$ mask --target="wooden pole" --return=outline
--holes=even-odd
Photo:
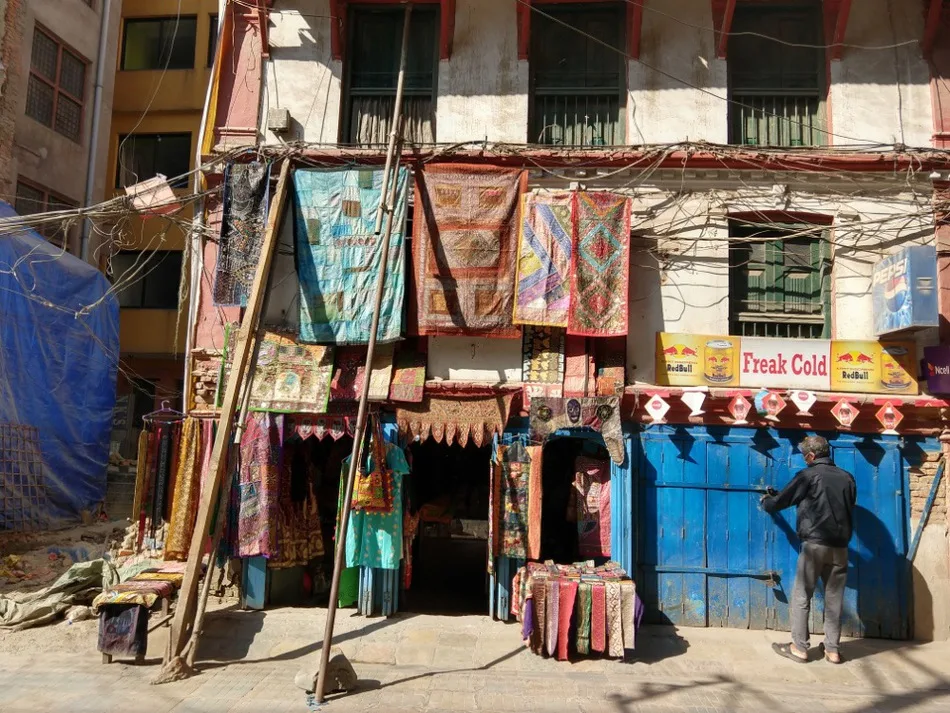
[[[317,703],[324,703],[326,682],[342,570],[344,565],[346,534],[350,512],[351,501],[367,416],[370,379],[375,350],[392,234],[394,203],[398,188],[399,163],[396,157],[401,132],[402,106],[409,40],[409,33],[412,5],[407,3],[405,10],[399,71],[392,124],[375,230],[376,238],[380,237],[384,210],[386,214],[386,227],[380,250],[380,266],[377,278],[374,308],[368,344],[363,383],[359,402],[353,446],[351,454],[337,539],[333,571],[324,636],[321,651],[321,661],[317,679],[315,698]]]
[[[205,539],[209,533],[211,517],[220,492],[222,476],[227,464],[233,424],[251,351],[252,336],[256,338],[267,281],[279,238],[279,229],[287,197],[291,162],[288,157],[282,163],[275,195],[270,208],[260,258],[252,285],[247,307],[243,317],[221,411],[219,427],[215,437],[210,463],[211,476],[207,487],[202,490],[184,578],[172,626],[170,653],[172,659],[180,655],[188,633],[188,628],[193,622]]]

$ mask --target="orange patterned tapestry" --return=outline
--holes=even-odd
[[[396,410],[397,423],[402,434],[424,440],[431,436],[436,442],[451,445],[456,441],[464,448],[470,440],[480,447],[490,442],[493,435],[503,433],[509,416],[513,393],[491,396],[468,397],[460,396],[425,396],[421,403],[401,405]]]

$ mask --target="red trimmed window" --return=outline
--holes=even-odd
[[[26,115],[77,143],[81,140],[82,133],[87,61],[67,48],[63,43],[45,30],[37,27],[34,32],[27,97]]]

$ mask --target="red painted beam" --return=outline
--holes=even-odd
[[[447,60],[451,58],[453,46],[455,26],[456,4],[455,0],[441,0],[440,13],[440,60]]]
[[[928,59],[931,57],[936,38],[939,31],[943,7],[943,0],[930,0],[922,43],[922,53],[924,57]]]
[[[835,19],[833,39],[831,50],[831,60],[840,60],[842,55],[844,39],[851,9],[852,0],[840,0],[837,11],[837,15]]]
[[[518,1],[516,11],[518,55],[518,60],[528,60],[529,56],[530,41],[531,19],[532,12],[530,6],[531,0]]]
[[[628,54],[631,59],[639,60],[640,56],[643,14],[643,7],[646,0],[632,0],[627,6]]]
[[[346,26],[346,9],[345,0],[330,0],[331,21],[331,53],[334,60],[342,60],[346,34],[345,30]]]
[[[718,4],[714,1],[713,7],[714,19],[719,31],[719,36],[717,44],[717,57],[721,59],[726,59],[727,55],[728,41],[736,6],[736,0],[726,0],[724,7]],[[722,14],[717,17],[719,7]]]

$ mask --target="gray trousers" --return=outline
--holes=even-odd
[[[825,650],[831,653],[838,653],[841,627],[840,621],[848,568],[848,548],[838,548],[805,542],[800,551],[790,607],[791,628],[793,643],[799,650],[807,651],[809,647],[809,623],[812,598],[819,578],[824,582],[824,616]]]

